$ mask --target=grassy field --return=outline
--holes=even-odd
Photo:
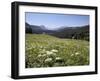
[[[26,34],[25,45],[25,52],[26,52],[25,56],[25,60],[26,66],[24,67],[28,68],[32,68],[37,67],[37,68],[42,67],[50,67],[67,66],[71,66],[88,65],[89,63],[89,42],[87,41],[82,40],[68,39],[62,39],[54,37],[49,35],[41,34]]]

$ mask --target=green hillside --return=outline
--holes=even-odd
[[[25,59],[26,66],[25,66],[26,68],[41,67],[49,67],[66,66],[71,66],[88,65],[89,63],[89,42],[87,41],[82,40],[68,39],[63,39],[54,37],[49,35],[43,34],[26,34],[25,44],[26,46],[25,45],[25,50],[26,54]]]

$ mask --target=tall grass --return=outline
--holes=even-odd
[[[54,37],[49,35],[43,34],[26,34],[25,45],[25,62],[26,68],[43,67],[50,67],[67,66],[74,66],[85,65],[89,65],[89,43],[90,42],[81,40],[69,39],[62,39]]]

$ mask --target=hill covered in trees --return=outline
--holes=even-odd
[[[35,34],[46,34],[54,36],[59,38],[63,38],[76,39],[85,40],[89,41],[89,25],[82,26],[76,27],[66,27],[68,26],[57,28],[59,29],[51,30],[47,29],[46,27],[42,25],[40,26],[35,25],[31,25],[27,23],[25,23],[26,31],[26,33]]]

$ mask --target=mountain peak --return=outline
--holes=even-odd
[[[45,29],[47,28],[43,25],[40,25],[41,29],[47,30]]]

